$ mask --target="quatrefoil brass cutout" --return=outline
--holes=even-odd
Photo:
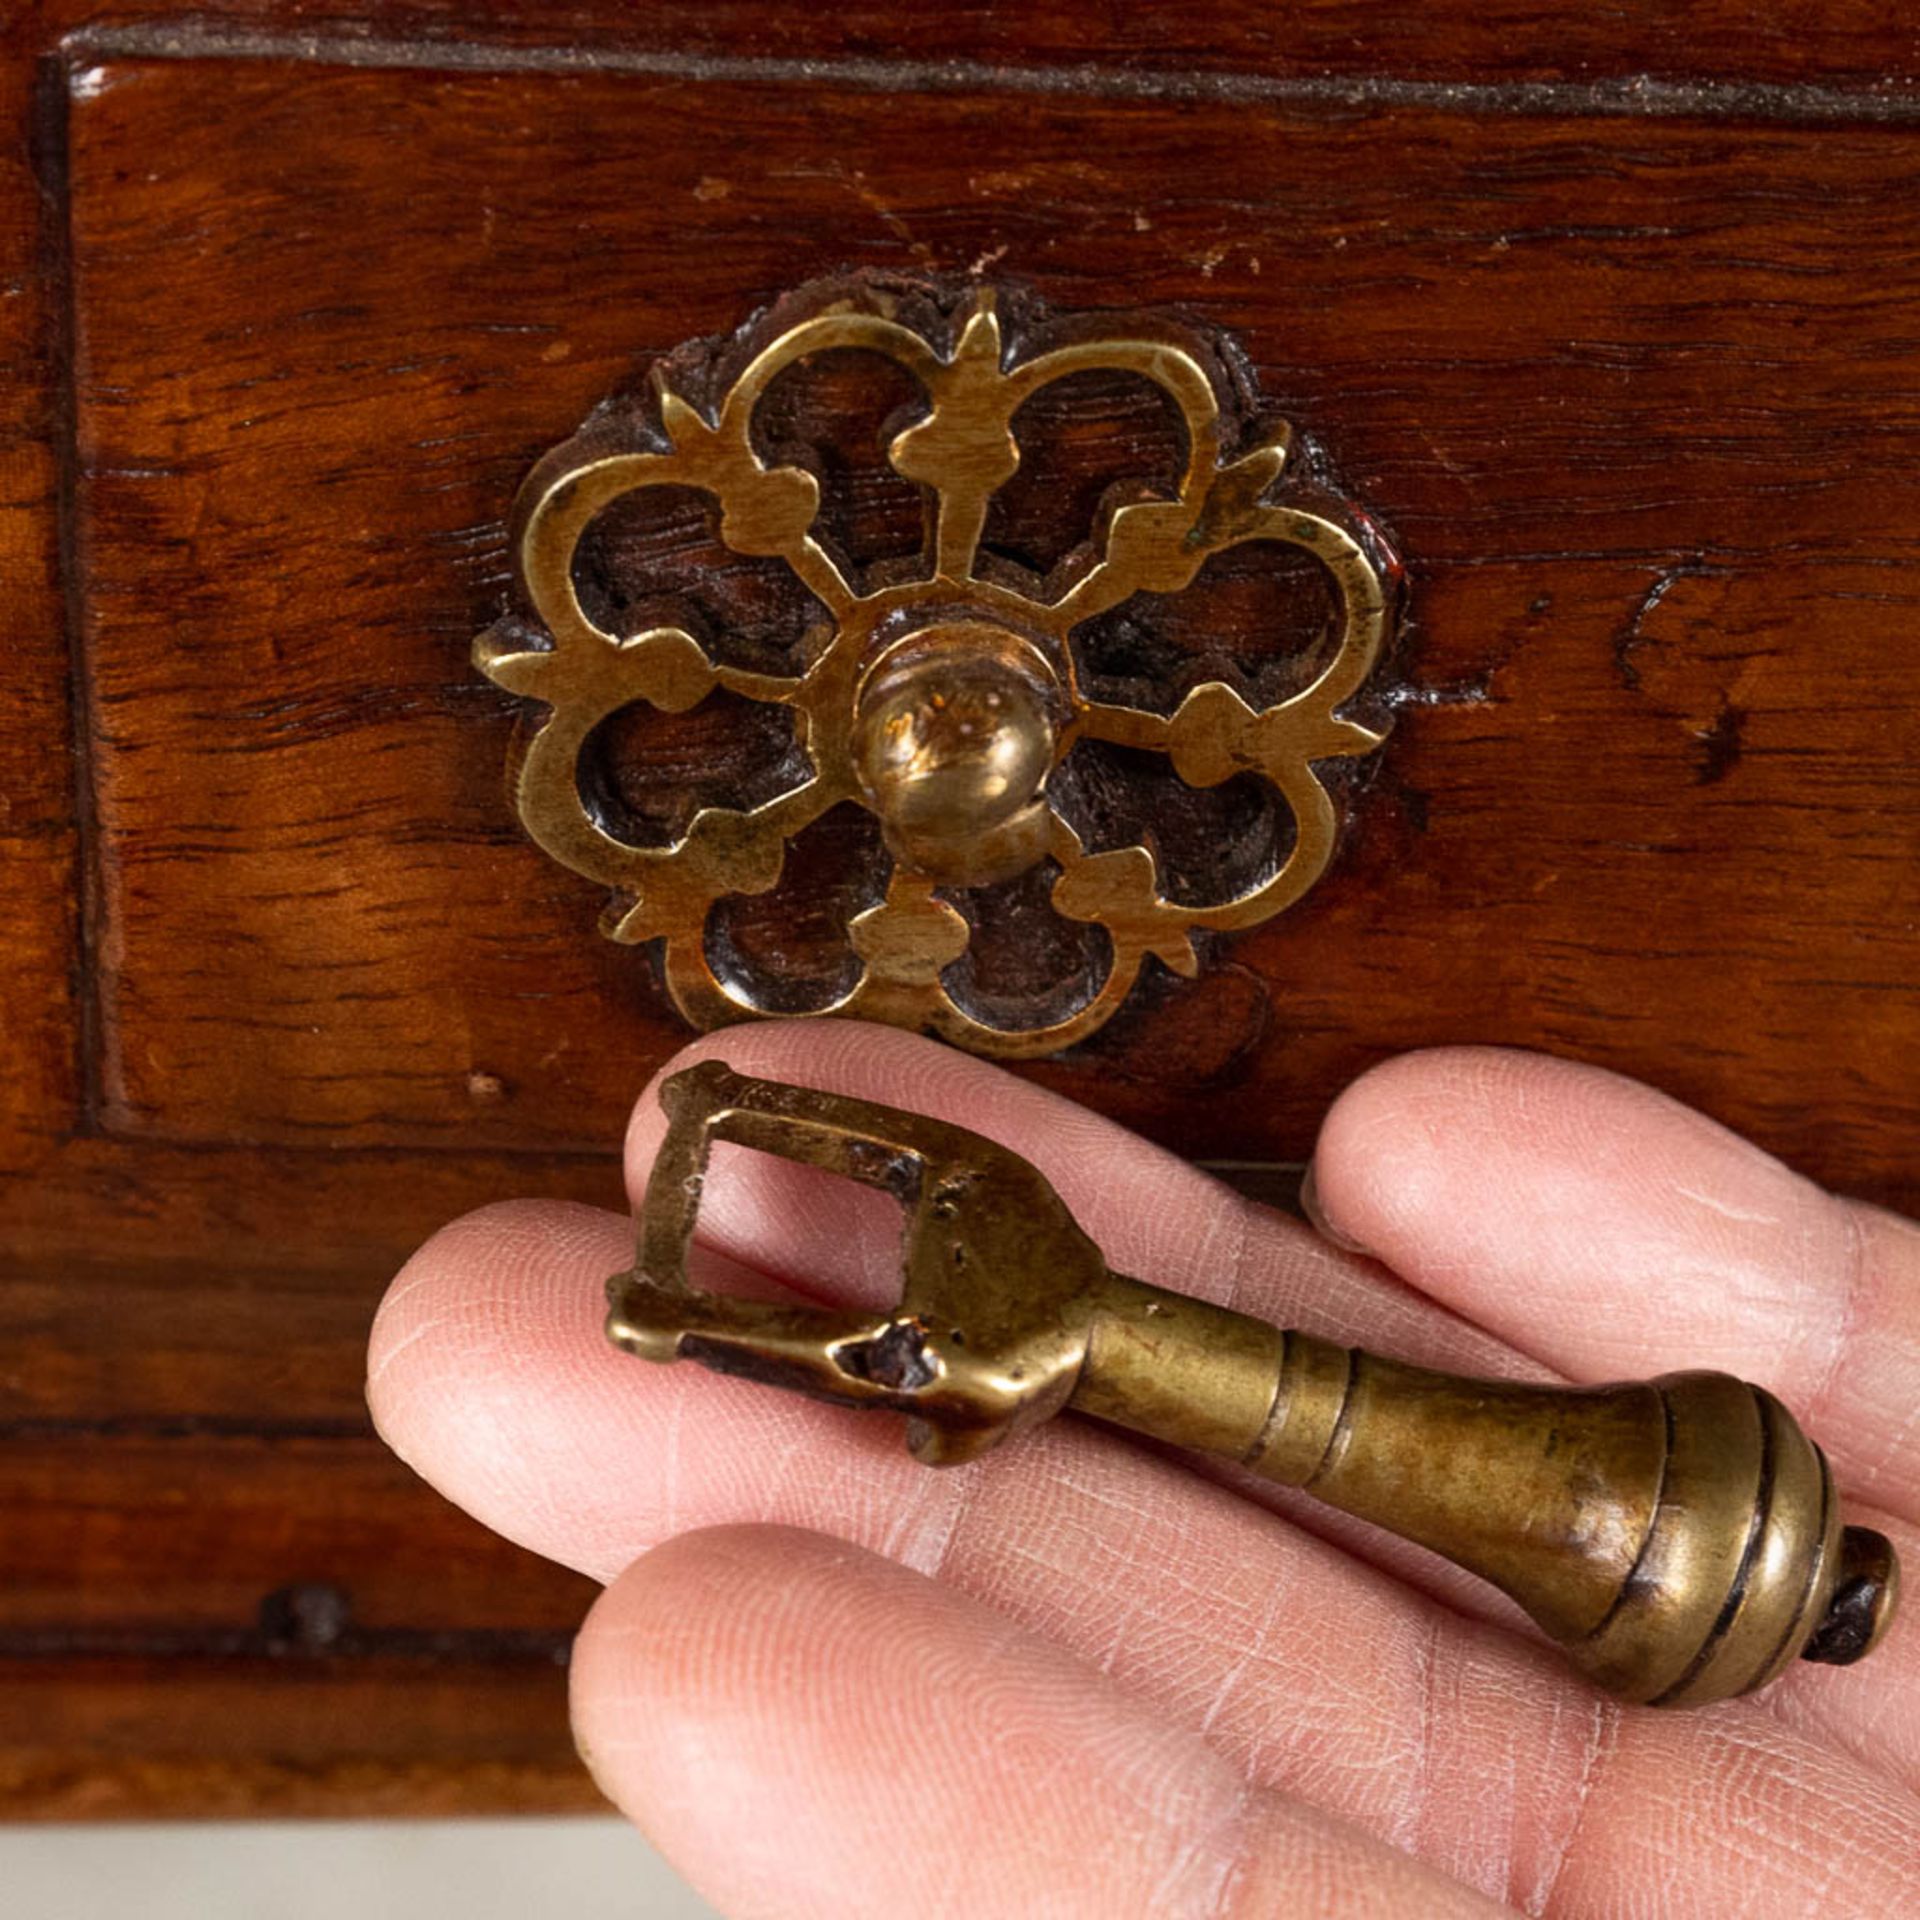
[[[796,1009],[793,995],[736,963],[714,923],[730,904],[777,887],[796,836],[849,805],[880,824],[861,895],[843,918],[847,972],[803,1008],[929,1030],[984,1054],[1044,1056],[1091,1036],[1126,999],[1150,959],[1192,978],[1196,936],[1248,928],[1297,902],[1329,865],[1341,823],[1327,769],[1374,752],[1383,732],[1342,709],[1361,695],[1389,639],[1399,567],[1378,531],[1290,450],[1290,432],[1252,426],[1252,385],[1230,347],[1191,325],[1135,320],[1119,332],[1054,319],[1019,292],[856,279],[802,289],[729,343],[695,343],[654,367],[649,396],[611,404],[533,470],[516,511],[514,548],[529,618],[509,617],[479,639],[477,663],[494,682],[548,709],[520,744],[512,794],[528,833],[557,861],[616,890],[603,929],[619,942],[659,941],[672,1000],[699,1027]],[[1145,383],[1177,423],[1182,452],[1165,482],[1108,486],[1088,537],[1048,564],[989,537],[995,500],[1032,456],[1036,399],[1084,388],[1087,375]],[[785,376],[851,356],[877,356],[905,376],[911,394],[880,429],[881,484],[921,490],[921,549],[862,567],[837,544],[822,505],[835,460],[757,434],[756,413]],[[647,492],[699,502],[728,567],[784,566],[806,610],[779,644],[733,632],[685,583],[582,572],[606,517]],[[1222,559],[1297,566],[1304,555],[1325,599],[1320,628],[1284,656],[1278,686],[1231,663],[1235,635],[1209,651],[1155,640],[1158,614]],[[596,767],[610,732],[697,713],[713,702],[773,711],[753,778],[719,796],[694,756],[679,813],[634,830]],[[1235,795],[1237,848],[1212,898],[1160,843],[1170,804],[1149,794],[1116,817],[1144,824],[1122,844],[1095,799],[1116,768]],[[997,937],[1024,940],[1040,907],[1079,930],[1089,956],[1052,990],[1026,998],[981,989],[973,946],[990,898],[1012,887],[1022,903]],[[1097,780],[1078,765],[1105,754]]]

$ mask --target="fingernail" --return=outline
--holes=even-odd
[[[1332,1223],[1324,1210],[1319,1193],[1314,1164],[1310,1161],[1302,1178],[1299,1194],[1299,1206],[1309,1222],[1324,1240],[1345,1251],[1362,1255],[1368,1254],[1368,1248]]]

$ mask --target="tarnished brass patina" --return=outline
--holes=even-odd
[[[1366,683],[1387,638],[1397,563],[1362,515],[1343,527],[1311,484],[1283,483],[1291,436],[1282,427],[1249,449],[1227,443],[1220,371],[1185,330],[1070,340],[1020,359],[1004,334],[993,290],[980,288],[950,343],[903,324],[873,289],[828,304],[766,342],[705,414],[655,370],[659,446],[595,425],[534,471],[517,515],[516,560],[537,628],[515,618],[481,637],[477,662],[493,681],[549,709],[517,761],[513,797],[528,832],[554,859],[617,890],[604,929],[620,942],[662,941],[666,984],[681,1013],[703,1028],[772,1011],[715,959],[706,933],[715,902],[775,886],[792,836],[847,801],[877,814],[893,864],[883,897],[848,924],[858,976],[823,1012],[925,1029],[981,1053],[1048,1055],[1095,1032],[1123,1002],[1150,957],[1191,978],[1196,934],[1246,929],[1298,901],[1329,865],[1339,822],[1323,766],[1374,751],[1382,733],[1342,711]],[[1081,683],[1070,635],[1134,596],[1179,593],[1218,555],[1253,542],[1311,557],[1324,571],[1337,610],[1331,646],[1299,691],[1258,709],[1219,678],[1191,686],[1167,712],[1099,700]],[[693,489],[717,502],[719,538],[735,555],[780,559],[831,617],[787,675],[721,663],[683,623],[621,636],[594,624],[577,589],[575,558],[592,522],[616,501],[647,488]],[[1136,375],[1170,398],[1184,426],[1186,457],[1175,497],[1121,499],[1086,546],[1046,579],[982,559],[989,504],[1022,462],[1014,417],[1036,393],[1079,375]],[[753,441],[755,409],[782,372],[814,357],[851,351],[884,356],[919,383],[925,406],[886,448],[893,473],[926,489],[932,517],[921,565],[858,585],[820,532],[821,482],[799,465],[769,464]],[[671,845],[632,845],[613,832],[582,791],[581,758],[597,726],[635,702],[682,714],[716,691],[789,708],[808,771],[762,805],[702,808]],[[1280,799],[1270,862],[1228,897],[1199,903],[1167,882],[1150,844],[1090,847],[1048,793],[1055,772],[1082,740],[1165,755],[1181,782],[1208,788],[1251,773]],[[1047,860],[1058,866],[1049,901],[1060,916],[1106,929],[1111,958],[1080,1003],[1007,1027],[953,997],[949,972],[968,950],[973,925],[953,891],[1003,881]]]
[[[1895,1611],[1898,1563],[1881,1533],[1844,1526],[1826,1460],[1773,1395],[1724,1374],[1685,1371],[1645,1383],[1578,1389],[1453,1378],[1289,1331],[1113,1273],[1041,1175],[1017,1155],[959,1127],[851,1099],[750,1079],[711,1062],[674,1075],[661,1090],[671,1126],[647,1187],[635,1269],[610,1280],[609,1338],[624,1349],[662,1362],[679,1357],[844,1404],[903,1411],[913,1454],[934,1465],[967,1460],[1066,1408],[1243,1464],[1441,1553],[1510,1594],[1594,1683],[1630,1701],[1674,1706],[1719,1700],[1768,1684],[1797,1656],[1842,1665],[1870,1651]],[[686,1260],[711,1144],[729,1140],[885,1189],[906,1211],[901,1303],[893,1311],[835,1311],[717,1297],[688,1284]]]

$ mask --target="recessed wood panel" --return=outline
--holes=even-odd
[[[1673,1087],[1840,1184],[1901,1190],[1882,1132],[1920,1075],[1909,995],[1920,972],[1920,532],[1920,136],[1909,130],[1324,111],[1051,94],[1011,117],[993,96],[541,72],[460,73],[132,59],[88,68],[71,107],[83,664],[97,718],[94,783],[103,907],[96,1074],[109,1128],[184,1142],[603,1150],[642,1079],[683,1037],[640,956],[596,935],[597,893],[521,843],[502,790],[510,705],[471,674],[466,647],[506,594],[505,509],[526,466],[649,357],[832,265],[964,267],[1026,278],[1062,307],[1176,305],[1240,334],[1274,403],[1320,438],[1408,556],[1412,597],[1399,723],[1343,859],[1304,906],[1227,949],[1228,968],[1194,989],[1170,983],[1079,1055],[1032,1071],[1200,1156],[1296,1158],[1333,1090],[1368,1060],[1407,1044],[1471,1038],[1568,1050]]]

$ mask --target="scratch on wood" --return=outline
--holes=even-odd
[[[1614,643],[1614,658],[1621,680],[1630,691],[1642,691],[1642,677],[1632,656],[1649,643],[1646,629],[1650,620],[1677,585],[1686,580],[1726,576],[1732,569],[1699,553],[1689,558],[1663,566],[1634,609]]]

